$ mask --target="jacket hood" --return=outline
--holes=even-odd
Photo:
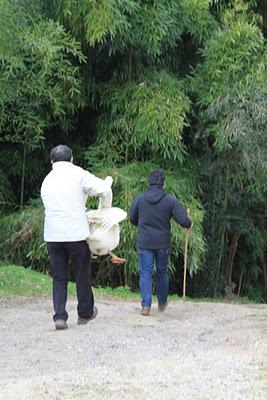
[[[166,193],[162,186],[158,185],[151,185],[144,194],[145,198],[149,203],[153,204],[158,203],[166,194],[167,196],[167,191]]]

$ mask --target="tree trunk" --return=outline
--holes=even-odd
[[[265,260],[262,258],[261,262],[262,264],[263,277],[264,287],[265,291],[267,288],[267,266]]]
[[[240,276],[238,288],[238,291],[237,296],[239,297],[241,293],[242,284],[243,272],[242,272]]]
[[[226,264],[226,282],[228,294],[229,296],[232,295],[232,290],[234,289],[232,281],[233,266],[235,254],[236,254],[238,244],[241,234],[237,232],[234,232],[231,239],[231,243],[229,249],[229,251]]]
[[[23,146],[23,154],[22,163],[21,176],[21,180],[20,197],[20,206],[23,207],[24,203],[24,198],[25,182],[25,178],[26,160],[26,143],[24,143]]]

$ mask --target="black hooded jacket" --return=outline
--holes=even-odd
[[[138,226],[137,247],[145,249],[155,249],[166,248],[170,246],[171,234],[171,228],[170,221],[172,217],[179,225],[185,228],[190,228],[192,222],[188,217],[186,211],[182,205],[178,202],[176,198],[169,194],[159,185],[151,185],[148,189],[133,200],[130,211],[130,219],[131,223]]]

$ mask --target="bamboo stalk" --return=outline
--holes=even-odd
[[[25,180],[26,162],[26,142],[24,142],[23,145],[23,155],[22,162],[21,177],[20,200],[20,204],[21,208],[23,207],[24,203],[24,198],[25,184]]]
[[[187,268],[188,250],[188,244],[189,234],[189,230],[187,230],[185,235],[185,239],[184,256],[184,269],[183,286],[183,302],[185,302],[186,290],[186,280]],[[189,209],[187,209],[187,212],[189,218]]]

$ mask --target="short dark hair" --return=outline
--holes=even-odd
[[[72,151],[68,146],[64,145],[58,145],[52,149],[50,153],[50,158],[54,163],[60,161],[71,161],[72,155]]]
[[[165,175],[163,171],[161,170],[156,170],[152,172],[151,172],[148,177],[148,181],[150,185],[157,185],[164,186],[165,179]]]

